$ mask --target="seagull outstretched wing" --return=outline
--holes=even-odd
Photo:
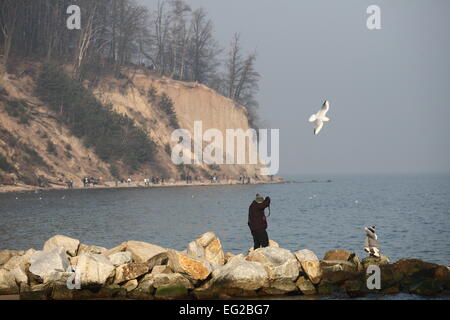
[[[309,122],[314,122],[314,134],[316,135],[320,132],[323,127],[323,123],[331,120],[326,116],[326,114],[329,110],[329,102],[327,99],[323,104],[321,109],[315,114],[311,115],[309,119]]]

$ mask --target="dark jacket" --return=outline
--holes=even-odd
[[[266,197],[264,201],[260,203],[253,201],[249,208],[249,212],[248,223],[249,226],[252,231],[264,229],[268,228],[267,227],[267,223],[266,218],[264,213],[264,209],[267,208],[270,204],[270,198]]]

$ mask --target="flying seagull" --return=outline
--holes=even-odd
[[[317,135],[321,130],[323,126],[323,123],[331,120],[325,116],[329,109],[329,102],[327,99],[323,104],[323,105],[320,111],[315,114],[314,114],[309,118],[309,122],[314,122],[314,134]]]

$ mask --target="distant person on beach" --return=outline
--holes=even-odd
[[[254,249],[262,247],[267,247],[269,244],[269,240],[267,232],[267,222],[266,217],[264,212],[265,208],[269,207],[270,203],[270,197],[263,198],[260,194],[256,194],[256,199],[250,204],[249,211],[248,224],[252,234],[254,242]]]
[[[380,247],[378,242],[378,238],[375,232],[375,226],[371,226],[373,227],[363,227],[366,232],[365,246],[364,249],[371,257],[375,257],[379,258],[380,256]]]

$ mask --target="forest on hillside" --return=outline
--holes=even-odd
[[[241,37],[238,33],[224,46],[215,39],[213,22],[203,8],[193,8],[182,0],[155,0],[155,7],[150,9],[133,0],[79,0],[75,2],[70,0],[1,0],[0,5],[0,69],[13,71],[15,60],[28,58],[72,66],[73,78],[79,80],[90,80],[94,85],[101,76],[110,75],[120,78],[126,76],[120,71],[124,68],[146,68],[162,76],[166,76],[177,80],[203,83],[247,108],[252,126],[255,126],[257,102],[255,98],[258,88],[259,75],[255,68],[256,52],[246,54],[243,49]],[[75,3],[80,9],[80,29],[70,30],[67,26],[67,21],[74,12],[67,9]]]

